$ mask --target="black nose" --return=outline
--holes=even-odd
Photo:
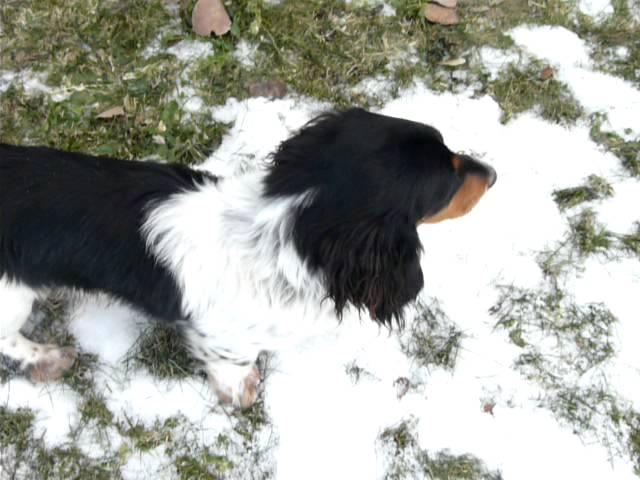
[[[487,178],[488,188],[491,188],[495,183],[497,179],[497,174],[494,168],[487,164],[471,157],[467,155],[459,155],[459,157],[463,162],[460,170],[464,172],[484,176]]]
[[[488,187],[491,188],[495,183],[497,179],[497,174],[495,170],[491,166],[487,165],[486,165],[486,167],[489,173],[488,182]]]

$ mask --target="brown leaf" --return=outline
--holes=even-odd
[[[394,385],[396,388],[397,394],[397,398],[400,399],[406,395],[410,388],[411,384],[409,379],[405,377],[399,377],[394,381]]]
[[[436,23],[443,25],[454,25],[459,23],[459,18],[457,14],[456,10],[443,7],[439,5],[431,3],[425,6],[424,13],[425,17],[431,22]]]
[[[493,416],[494,415],[494,411],[495,403],[493,402],[485,402],[483,406],[483,412],[486,413],[487,413]]]
[[[555,73],[554,69],[550,67],[547,67],[542,70],[540,77],[540,79],[544,81],[554,77]]]
[[[105,119],[110,119],[119,116],[124,116],[125,114],[124,108],[121,106],[116,106],[111,108],[110,108],[97,115],[96,118]]]
[[[434,2],[442,6],[449,8],[455,8],[457,5],[457,0],[434,0]]]
[[[282,81],[278,79],[268,80],[259,81],[249,84],[248,88],[250,96],[254,97],[281,98],[285,96],[287,92],[287,85]]]
[[[192,26],[194,31],[199,35],[206,36],[210,36],[212,32],[219,36],[223,35],[229,31],[231,27],[231,21],[221,0],[198,0],[192,12]]]

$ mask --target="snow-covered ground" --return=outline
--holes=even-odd
[[[254,441],[267,452],[257,470],[274,472],[277,480],[383,478],[392,459],[379,440],[382,431],[411,418],[420,450],[474,455],[506,480],[547,479],[635,479],[631,462],[626,457],[613,457],[605,445],[581,438],[539,403],[545,392],[512,367],[522,351],[495,327],[496,319],[488,313],[500,295],[499,284],[535,289],[544,281],[535,254],[555,245],[568,231],[567,219],[553,202],[552,191],[581,184],[588,175],[598,174],[610,182],[617,194],[595,206],[602,222],[615,232],[626,233],[640,217],[640,184],[623,173],[619,160],[591,140],[587,123],[568,128],[550,123],[528,111],[505,125],[500,122],[501,110],[492,97],[433,92],[418,82],[378,109],[382,113],[436,125],[451,149],[474,154],[497,169],[498,181],[473,212],[460,220],[418,227],[424,247],[425,302],[436,300],[447,315],[464,334],[454,371],[422,367],[404,354],[397,336],[355,317],[347,318],[329,334],[273,358],[263,397],[270,422]],[[145,372],[127,369],[122,361],[148,322],[127,308],[100,300],[86,300],[72,311],[69,327],[81,350],[98,355],[99,364],[94,381],[116,419],[132,419],[150,427],[175,415],[183,415],[195,429],[185,434],[195,444],[211,445],[233,422],[220,407],[202,379],[160,380]],[[587,45],[574,34],[560,27],[519,27],[509,34],[523,52],[551,63],[588,113],[601,112],[608,114],[608,128],[625,138],[639,136],[640,91],[624,80],[593,71]],[[618,317],[615,340],[616,359],[608,368],[611,390],[640,409],[640,358],[637,354],[637,340],[640,336],[640,262],[636,260],[588,261],[583,272],[568,282],[568,291],[579,302],[603,302]],[[230,132],[202,167],[227,176],[255,166],[284,139],[326,106],[312,99],[289,96],[279,100],[257,98],[240,101],[229,99],[225,105],[212,108],[212,115],[233,125]],[[31,408],[36,414],[36,435],[42,435],[47,446],[63,445],[80,422],[78,393],[60,386],[39,387],[19,378],[0,384],[0,405]],[[131,457],[121,472],[125,479],[176,478],[167,452],[161,447]],[[128,440],[112,428],[107,441],[86,437],[79,447],[89,456],[118,451]],[[591,15],[607,15],[609,3],[583,0],[580,8]],[[406,377],[415,386],[399,398],[395,380]],[[356,381],[345,371],[352,364],[368,372]],[[241,450],[230,452],[233,462],[251,462]],[[192,54],[181,45],[172,52],[179,57]],[[0,88],[13,80],[4,73]],[[487,401],[495,405],[489,413],[485,407]]]

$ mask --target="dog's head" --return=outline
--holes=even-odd
[[[321,115],[305,126],[298,134],[282,143],[275,153],[265,184],[267,197],[310,194],[296,213],[293,229],[293,239],[298,252],[310,269],[320,273],[339,318],[348,303],[368,312],[379,323],[390,325],[394,319],[401,323],[403,307],[415,298],[423,286],[423,277],[419,262],[420,244],[416,228],[419,223],[433,223],[467,214],[496,180],[496,173],[492,168],[468,156],[451,153],[437,129],[420,123],[371,113],[358,109],[351,109],[343,112]]]

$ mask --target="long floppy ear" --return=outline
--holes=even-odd
[[[319,270],[324,279],[328,297],[334,302],[336,314],[341,319],[344,308],[351,304],[358,309],[367,311],[372,319],[381,324],[391,327],[394,319],[399,326],[403,325],[403,307],[415,299],[423,286],[423,277],[419,262],[421,246],[415,226],[390,216],[361,220],[355,224],[348,222],[338,224],[323,232],[312,232],[322,223],[306,222],[303,213],[298,222],[296,241],[304,243],[301,250],[312,254],[309,258],[311,267]]]

